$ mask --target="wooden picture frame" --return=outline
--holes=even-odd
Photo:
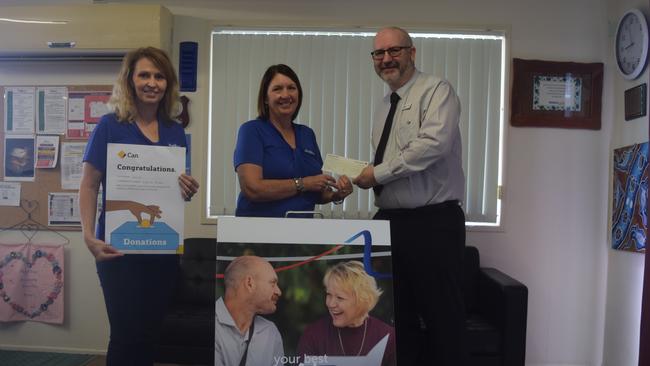
[[[601,120],[603,76],[603,63],[595,63],[558,62],[537,60],[527,60],[514,58],[513,63],[513,82],[511,98],[511,125],[519,127],[545,127],[600,130],[601,126]]]
[[[632,88],[625,90],[624,95],[624,115],[625,121],[627,121],[639,118],[645,116],[647,113],[646,98],[647,100],[647,84],[643,83]]]

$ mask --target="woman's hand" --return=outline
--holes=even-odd
[[[351,194],[353,191],[353,186],[351,180],[347,176],[343,175],[344,176],[340,176],[336,183],[336,187],[337,191],[333,193],[332,200],[335,201],[341,201]]]
[[[181,189],[181,193],[185,201],[190,201],[194,194],[198,192],[199,185],[197,181],[191,176],[187,175],[183,173],[179,177],[178,182],[179,180],[179,185]]]
[[[336,180],[329,175],[323,174],[318,175],[310,176],[302,178],[305,191],[324,192],[331,187],[336,187]]]
[[[109,245],[103,241],[92,237],[85,238],[85,242],[88,248],[98,262],[112,259],[123,256],[124,254],[113,247]]]

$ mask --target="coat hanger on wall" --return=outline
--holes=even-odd
[[[33,243],[33,238],[40,232],[50,232],[55,234],[62,239],[62,243],[58,243],[56,244],[66,245],[70,243],[70,240],[65,236],[57,231],[50,228],[40,223],[32,218],[32,214],[36,212],[39,208],[39,202],[35,200],[28,200],[22,199],[20,202],[20,206],[27,216],[25,219],[9,227],[0,229],[0,236],[3,232],[14,231],[20,231],[27,239],[27,243]]]

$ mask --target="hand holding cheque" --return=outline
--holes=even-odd
[[[329,171],[337,175],[342,176],[344,175],[352,179],[356,179],[356,178],[367,165],[368,167],[368,162],[357,160],[347,158],[342,156],[331,154],[327,154],[324,162],[323,169],[325,171]]]

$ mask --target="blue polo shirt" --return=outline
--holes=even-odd
[[[234,166],[236,170],[240,164],[249,163],[262,167],[263,179],[289,179],[297,177],[306,177],[320,174],[323,163],[314,133],[310,128],[304,125],[293,123],[296,146],[295,150],[286,142],[278,130],[268,121],[256,119],[247,122],[240,126],[234,153]],[[312,211],[321,196],[320,192],[305,192],[305,193],[274,201],[266,202],[253,202],[240,193],[237,201],[236,216],[281,217],[285,216],[286,211]]]
[[[106,177],[107,143],[135,144],[140,145],[169,146],[175,146],[186,147],[186,140],[183,128],[179,123],[172,121],[160,122],[160,117],[158,123],[159,141],[155,143],[148,139],[141,131],[135,123],[123,122],[119,122],[115,114],[111,113],[103,116],[89,138],[83,158],[83,161],[91,164],[102,173],[102,183],[104,193],[106,189]],[[106,204],[105,193],[102,196],[102,209],[96,230],[96,237],[104,241],[105,231],[105,215],[104,208]]]

